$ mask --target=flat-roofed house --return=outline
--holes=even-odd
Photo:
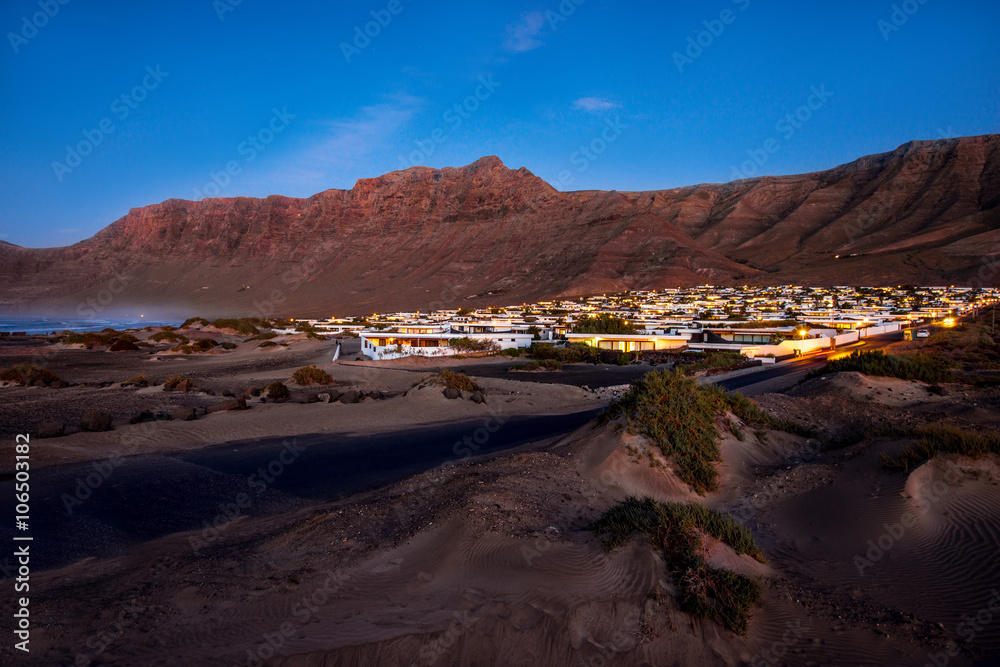
[[[617,350],[624,352],[634,352],[673,349],[687,345],[690,340],[690,334],[603,334],[581,333],[566,333],[566,339],[570,342],[580,342],[601,349]]]
[[[484,333],[471,333],[458,331],[447,325],[434,326],[418,325],[382,330],[367,330],[361,333],[362,353],[376,360],[385,360],[411,356],[421,356],[430,357],[449,356],[470,351],[451,345],[454,340],[465,338],[475,341],[494,341],[501,349],[530,347],[533,338],[532,334],[507,331]]]

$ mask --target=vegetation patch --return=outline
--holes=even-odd
[[[940,424],[918,427],[886,427],[867,434],[871,437],[896,437],[912,439],[914,443],[904,448],[895,456],[882,455],[882,460],[887,467],[907,472],[940,454],[954,454],[980,458],[991,454],[1000,456],[1000,436],[993,433],[982,435],[948,425]]]
[[[326,340],[326,337],[320,334],[319,330],[315,328],[315,326],[309,323],[300,323],[295,328],[296,331],[304,333],[308,339],[319,340]]]
[[[660,503],[648,498],[629,497],[607,510],[590,528],[601,540],[604,547],[609,551],[624,545],[635,535],[646,535],[649,544],[662,550],[678,592],[680,608],[687,613],[713,620],[730,631],[742,634],[747,632],[752,610],[762,597],[763,587],[757,580],[729,570],[710,567],[704,557],[703,533],[709,535],[733,548],[739,554],[746,554],[763,563],[765,558],[749,531],[730,516],[696,504]]]
[[[627,365],[637,358],[637,353],[629,354],[615,350],[601,349],[581,343],[571,343],[561,346],[548,343],[533,343],[528,350],[528,356],[537,360],[554,359],[564,364],[585,362],[594,363],[601,363],[615,365]]]
[[[121,340],[136,343],[139,339],[133,335],[123,332],[119,332],[111,328],[107,328],[99,332],[65,332],[59,336],[60,342],[64,344],[77,344],[84,345],[87,349],[91,349],[95,347],[108,347],[116,341]]]
[[[482,391],[481,387],[473,380],[466,375],[461,373],[456,373],[446,369],[431,377],[429,383],[468,392]]]
[[[61,378],[56,373],[51,370],[31,365],[15,365],[0,372],[0,381],[11,382],[17,383],[23,385],[30,385],[40,380],[46,384],[61,382]]]
[[[277,343],[274,342],[269,340],[264,340],[266,341],[261,342],[259,346],[257,347],[262,348],[276,347]]]
[[[188,342],[189,340],[186,336],[170,331],[164,331],[153,334],[149,338],[149,340],[154,342],[179,343],[183,344]]]
[[[290,397],[290,392],[287,386],[283,383],[279,381],[274,381],[266,387],[266,397],[272,400],[282,400]]]
[[[235,349],[239,346],[238,345],[234,343],[226,341],[226,342],[221,342],[220,347],[225,350],[231,350]]]
[[[228,329],[236,331],[238,334],[247,336],[252,335],[256,335],[260,333],[258,326],[262,326],[266,325],[266,321],[256,318],[248,318],[230,319],[224,318],[213,321],[212,325],[220,329]]]
[[[526,363],[513,365],[508,370],[512,372],[550,371],[557,371],[562,370],[562,363],[557,360],[551,359],[547,359],[540,361],[530,361]]]
[[[210,326],[210,322],[204,318],[200,317],[192,317],[185,320],[179,328],[184,329],[188,328],[194,324],[198,324],[203,327]]]
[[[279,336],[280,335],[272,331],[268,331],[266,332],[262,332],[255,335],[247,338],[244,342],[248,342],[258,340],[270,340]]]
[[[172,351],[180,352],[187,354],[206,352],[218,346],[217,342],[208,338],[201,338],[190,343],[177,345],[169,349]]]
[[[642,434],[654,442],[666,458],[674,462],[679,477],[701,495],[717,488],[717,473],[714,463],[722,460],[719,445],[721,435],[716,425],[729,411],[748,424],[784,430],[801,435],[813,435],[809,429],[788,420],[776,420],[751,400],[737,393],[729,393],[713,385],[701,385],[677,372],[651,371],[635,382],[624,396],[613,402],[602,415],[602,422],[623,416],[629,432]]]
[[[313,384],[329,385],[334,383],[333,379],[328,372],[313,365],[297,369],[293,375],[293,380],[298,384],[303,386]]]
[[[808,379],[830,373],[847,372],[858,372],[869,376],[892,377],[907,380],[916,380],[931,384],[955,381],[954,373],[949,369],[950,364],[944,360],[925,355],[916,355],[906,356],[887,354],[881,350],[871,350],[869,351],[856,351],[847,357],[827,362],[825,366],[810,373]]]
[[[182,376],[173,376],[165,381],[164,386],[165,390],[172,391],[180,385],[186,382],[189,388],[195,387],[195,383],[193,381]]]
[[[638,331],[629,321],[614,315],[606,313],[602,313],[595,316],[585,315],[578,320],[572,329],[572,333],[615,334],[636,334]]]
[[[462,337],[449,340],[449,346],[463,352],[484,352],[488,354],[497,354],[500,350],[500,344],[494,340],[472,339],[468,337]]]

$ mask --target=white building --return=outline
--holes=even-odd
[[[458,331],[447,325],[439,326],[401,327],[395,330],[366,330],[360,334],[362,342],[362,353],[376,360],[387,360],[410,356],[438,357],[472,353],[476,351],[461,347],[456,347],[453,343],[459,339],[467,339],[473,342],[495,342],[496,349],[525,348],[530,346],[533,340],[533,334],[508,331],[500,331],[473,333]]]

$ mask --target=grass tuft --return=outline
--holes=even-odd
[[[882,455],[883,464],[892,469],[907,472],[940,454],[955,454],[978,458],[990,455],[1000,455],[1000,436],[993,433],[982,435],[944,424],[917,427],[886,427],[866,434],[870,437],[898,437],[912,439],[914,444],[904,447],[896,456]]]
[[[298,369],[293,374],[293,379],[297,384],[302,385],[318,384],[325,385],[333,384],[333,378],[328,372],[313,365]]]
[[[267,397],[272,400],[278,400],[290,398],[290,392],[287,386],[283,383],[279,381],[274,381],[266,387]]]
[[[438,373],[430,378],[430,383],[440,385],[445,387],[458,389],[462,391],[469,392],[481,391],[481,387],[473,380],[464,374],[454,372],[446,369]]]
[[[697,504],[660,503],[650,498],[629,497],[607,510],[590,528],[601,540],[605,549],[612,550],[624,545],[635,535],[644,534],[651,545],[662,549],[675,584],[678,588],[680,608],[685,612],[716,621],[730,631],[742,634],[747,632],[752,610],[762,597],[763,587],[756,579],[728,570],[709,567],[703,555],[701,533],[707,534],[730,546],[739,554],[747,554],[761,562],[766,562],[762,552],[747,529],[729,516]]]
[[[13,382],[26,386],[40,380],[47,384],[61,382],[61,378],[53,371],[43,368],[31,365],[19,364],[21,365],[15,365],[0,372],[0,381]]]
[[[931,384],[956,381],[947,361],[925,355],[904,356],[887,354],[881,350],[870,350],[868,351],[856,351],[847,357],[827,362],[825,366],[810,373],[808,379],[831,373],[846,372],[858,372],[868,376],[891,377],[907,380],[916,380]]]

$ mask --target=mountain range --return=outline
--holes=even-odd
[[[929,141],[911,141],[890,152],[865,157],[829,170],[795,176],[772,176],[646,192],[590,191],[560,192],[524,168],[510,170],[496,157],[485,157],[463,168],[416,167],[360,180],[349,190],[330,189],[304,199],[279,196],[170,200],[132,210],[91,238],[63,248],[31,249],[0,242],[0,308],[8,312],[85,312],[137,305],[172,307],[204,315],[262,315],[325,316],[524,302],[597,293],[703,284],[1000,284],[1000,134]]]

